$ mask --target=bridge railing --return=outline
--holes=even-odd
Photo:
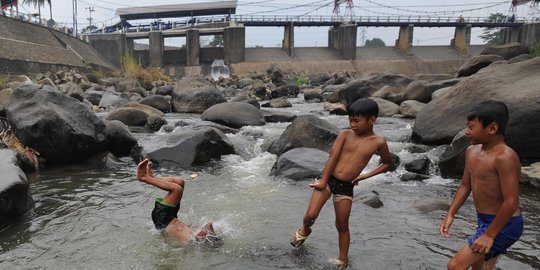
[[[235,15],[232,17],[232,21],[243,22],[321,22],[379,22],[400,23],[404,22],[417,23],[448,23],[453,22],[476,23],[489,23],[498,24],[506,22],[510,22],[523,23],[527,22],[527,18],[521,17],[512,19],[509,17],[505,19],[491,22],[489,17],[462,17],[448,16],[444,17],[422,16],[343,16],[302,16],[280,15]]]

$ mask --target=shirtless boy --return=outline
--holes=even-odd
[[[299,248],[311,233],[311,228],[327,200],[333,195],[334,208],[336,217],[336,227],[338,232],[339,250],[339,256],[336,260],[337,265],[347,266],[350,241],[349,222],[353,196],[353,188],[360,181],[386,171],[391,167],[392,159],[385,139],[374,133],[373,129],[378,113],[378,104],[371,99],[358,99],[347,108],[350,128],[341,131],[335,141],[331,150],[330,155],[320,178],[316,183],[310,184],[314,189],[306,212],[303,219],[303,225],[292,237],[290,244]],[[360,174],[366,166],[371,158],[377,151],[380,155],[382,163],[370,173]]]
[[[497,101],[484,101],[473,108],[468,116],[467,128],[465,134],[469,137],[471,144],[466,151],[466,162],[462,180],[451,206],[444,220],[440,226],[440,233],[445,237],[449,237],[449,230],[456,213],[472,191],[478,219],[478,227],[476,233],[468,239],[468,243],[461,248],[448,263],[448,269],[467,269],[471,266],[475,269],[493,269],[500,254],[504,254],[509,247],[520,238],[523,230],[523,218],[520,213],[519,206],[519,193],[520,161],[516,153],[510,147],[505,144],[504,136],[509,116],[507,107],[504,103]]]
[[[169,192],[164,198],[157,198],[155,202],[155,206],[152,212],[152,219],[156,228],[157,229],[175,238],[182,243],[189,243],[195,241],[199,241],[215,235],[212,223],[208,223],[196,234],[194,230],[178,219],[177,214],[180,207],[180,202],[182,198],[184,189],[184,180],[179,177],[154,177],[152,171],[152,164],[149,159],[145,159],[138,164],[137,171],[137,179],[141,181]]]

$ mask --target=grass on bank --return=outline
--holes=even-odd
[[[8,78],[9,77],[3,76],[5,75],[0,75],[0,90],[5,89],[3,88],[7,88],[7,84],[10,82]]]
[[[138,62],[135,58],[133,54],[127,52],[122,58],[122,68],[125,75],[132,75],[136,77],[143,88],[145,88],[153,82],[158,80],[162,80],[167,82],[171,82],[171,78],[167,76],[158,68],[145,69],[140,66]]]
[[[538,39],[535,44],[531,49],[530,54],[532,57],[536,57],[540,56],[540,39]]]

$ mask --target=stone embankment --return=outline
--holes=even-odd
[[[0,16],[0,74],[21,74],[36,73],[48,70],[55,71],[65,69],[71,69],[75,68],[82,71],[98,70],[109,71],[115,67],[108,60],[101,57],[98,52],[88,44],[82,41],[61,32],[38,25],[32,24],[9,18],[4,16]]]

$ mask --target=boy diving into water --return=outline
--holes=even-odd
[[[392,167],[392,159],[385,139],[374,133],[373,129],[378,113],[378,105],[374,100],[362,98],[356,101],[347,108],[349,119],[350,129],[341,130],[334,143],[321,177],[316,183],[309,185],[314,188],[307,210],[303,219],[303,225],[292,237],[290,243],[295,247],[300,247],[311,233],[311,228],[327,200],[333,195],[334,208],[336,216],[336,228],[338,232],[339,250],[339,256],[335,263],[341,266],[346,266],[348,261],[348,252],[350,243],[349,218],[352,206],[353,188],[360,181],[384,172]],[[366,166],[371,158],[377,151],[380,155],[382,163],[370,173],[360,174]]]
[[[152,218],[155,228],[175,238],[182,243],[189,243],[195,241],[200,241],[215,236],[214,228],[211,222],[208,223],[197,233],[187,225],[178,219],[177,214],[180,207],[180,202],[182,198],[185,184],[183,179],[179,177],[154,177],[152,171],[152,164],[149,159],[145,159],[138,164],[137,171],[137,179],[141,181],[169,192],[164,198],[157,198],[155,202],[155,206],[152,212]]]
[[[524,222],[519,209],[519,180],[521,168],[520,161],[515,151],[505,144],[504,136],[509,116],[508,109],[503,102],[495,101],[484,101],[473,108],[468,116],[467,128],[465,133],[472,143],[466,150],[466,163],[461,183],[445,218],[440,226],[440,234],[449,238],[449,230],[455,215],[472,191],[478,219],[478,227],[476,233],[468,239],[468,243],[461,248],[448,263],[448,269],[468,269],[471,265],[474,270],[479,269],[493,269],[498,259],[522,235]]]

